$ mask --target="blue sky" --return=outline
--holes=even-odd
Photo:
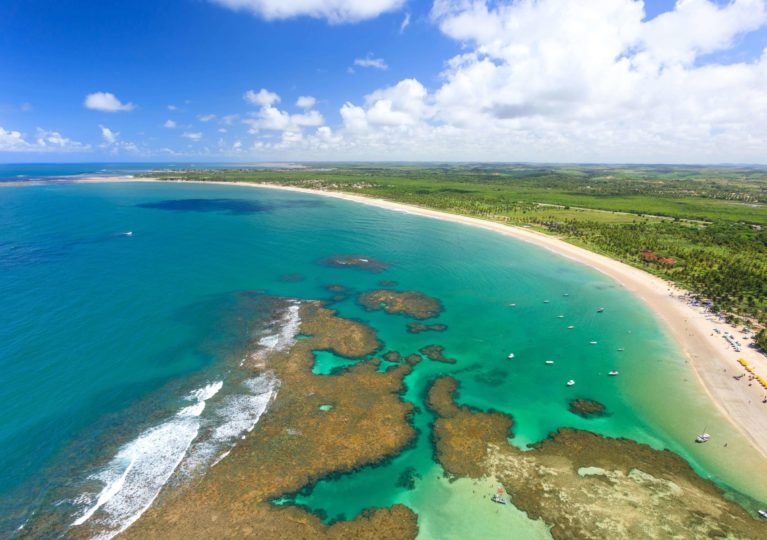
[[[708,1],[558,0],[435,0],[194,0],[117,2],[109,0],[4,0],[0,8],[0,161],[242,161],[318,159],[711,162],[730,161],[765,162],[767,107],[766,13],[764,0]]]

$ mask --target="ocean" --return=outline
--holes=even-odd
[[[327,284],[341,284],[357,293],[377,289],[381,280],[397,281],[399,290],[416,290],[440,299],[446,310],[436,321],[448,325],[447,332],[408,334],[404,317],[364,310],[352,296],[331,305],[341,315],[370,323],[387,349],[407,354],[436,342],[458,363],[423,362],[406,379],[406,398],[419,406],[413,420],[419,434],[414,445],[384,464],[324,480],[278,503],[299,504],[330,519],[353,518],[367,507],[404,502],[419,514],[422,538],[441,538],[445,528],[482,527],[488,532],[513,529],[530,537],[547,537],[547,531],[520,512],[505,513],[502,521],[477,511],[475,520],[449,511],[467,504],[472,488],[465,482],[446,482],[433,458],[429,427],[433,417],[423,403],[426,388],[435,377],[446,373],[460,380],[460,403],[514,415],[514,444],[523,448],[561,427],[583,428],[611,437],[625,437],[682,454],[701,475],[714,479],[734,496],[767,501],[767,488],[758,481],[761,460],[708,400],[681,353],[652,314],[633,296],[602,274],[533,246],[488,231],[330,198],[240,186],[159,184],[53,184],[0,189],[0,401],[5,407],[0,424],[0,537],[8,537],[28,523],[41,523],[55,536],[72,525],[98,519],[102,528],[115,534],[137,519],[167,483],[212,466],[267,413],[280,381],[247,373],[239,364],[255,342],[266,351],[290,346],[298,327],[297,310],[274,312],[256,300],[260,293],[294,299],[331,299]],[[98,166],[1,166],[0,177],[12,179],[138,170],[141,166]],[[373,257],[390,265],[381,273],[329,266],[322,260],[339,253]],[[566,403],[575,396],[604,402],[611,415],[591,420],[570,414]],[[704,427],[729,447],[694,445],[693,438]],[[319,377],[338,360],[318,354]],[[414,489],[402,489],[402,475],[414,479]],[[620,377],[605,376],[615,368]]]

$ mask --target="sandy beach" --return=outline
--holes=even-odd
[[[734,377],[747,372],[737,361],[742,358],[762,377],[767,377],[767,357],[749,346],[752,342],[731,326],[686,301],[686,291],[679,289],[662,279],[621,262],[574,245],[558,238],[525,228],[505,225],[475,218],[441,212],[405,204],[347,193],[307,189],[273,184],[254,184],[221,182],[179,181],[193,183],[206,183],[281,190],[325,196],[480,228],[530,243],[597,270],[613,279],[644,302],[666,326],[683,351],[706,392],[715,404],[767,459],[767,404],[761,402],[767,394],[757,381],[748,381],[748,374],[737,381]],[[77,183],[154,182],[170,182],[150,178],[90,176],[76,179]],[[734,333],[743,345],[741,352],[736,352],[715,329]]]

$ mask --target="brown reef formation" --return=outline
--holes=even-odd
[[[382,355],[382,358],[387,361],[392,362],[400,362],[402,358],[401,354],[399,352],[395,351],[390,351]]]
[[[375,311],[383,309],[386,313],[395,314],[402,314],[417,319],[428,319],[438,316],[442,311],[442,305],[438,300],[416,291],[395,291],[383,289],[360,294],[359,302],[366,310]]]
[[[569,401],[568,410],[572,413],[587,419],[609,416],[605,405],[595,400],[583,398],[580,398]]]
[[[348,290],[344,285],[338,284],[329,284],[324,286],[325,289],[331,292],[338,293],[344,293],[348,292]]]
[[[369,272],[376,273],[382,272],[389,268],[389,264],[383,262],[368,256],[348,255],[335,255],[319,261],[325,265],[338,268],[358,268]]]
[[[419,355],[414,353],[405,357],[405,362],[410,365],[415,365],[419,363],[422,359],[423,358]]]
[[[408,420],[413,406],[401,400],[403,377],[413,369],[409,364],[398,365],[383,373],[377,372],[378,361],[362,362],[335,376],[312,375],[313,350],[329,350],[344,357],[362,357],[375,351],[380,346],[373,330],[362,323],[342,318],[316,301],[301,304],[301,333],[309,338],[296,341],[289,350],[271,355],[265,365],[280,379],[280,388],[274,402],[250,434],[235,447],[227,458],[188,485],[164,490],[155,505],[122,535],[131,538],[258,538],[262,539],[369,538],[412,539],[417,533],[417,517],[412,511],[400,504],[387,509],[370,509],[354,520],[326,525],[316,516],[298,507],[273,505],[270,501],[303,488],[330,474],[349,471],[378,462],[398,453],[414,439],[415,432]]]
[[[554,539],[672,538],[767,538],[767,523],[758,521],[737,504],[725,498],[722,491],[711,482],[698,476],[684,459],[672,452],[655,450],[646,445],[623,439],[607,439],[593,433],[570,429],[562,429],[526,453],[507,443],[513,420],[505,414],[476,412],[456,405],[453,399],[458,383],[449,377],[436,380],[429,393],[427,405],[437,413],[433,434],[438,459],[449,474],[476,478],[490,476],[502,483],[515,505],[534,519],[542,518],[550,527]]]
[[[419,352],[431,360],[434,361],[450,364],[454,364],[458,361],[454,358],[451,358],[444,356],[443,351],[444,351],[444,347],[440,345],[430,345],[420,349]]]
[[[425,324],[416,322],[412,322],[407,324],[407,329],[408,333],[415,334],[430,331],[437,332],[443,332],[447,330],[448,326],[444,324]]]

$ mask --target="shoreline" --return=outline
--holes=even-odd
[[[717,408],[750,442],[767,460],[767,404],[761,403],[767,392],[755,380],[750,387],[746,376],[737,381],[732,376],[746,373],[738,361],[741,357],[760,374],[767,374],[767,358],[745,342],[740,353],[734,351],[720,334],[713,332],[715,328],[734,332],[735,327],[721,321],[684,301],[687,292],[658,277],[619,261],[569,243],[562,239],[532,230],[461,215],[442,212],[412,205],[343,192],[310,189],[276,184],[188,180],[164,180],[126,176],[88,176],[74,179],[70,183],[112,183],[135,182],[209,184],[274,189],[329,197],[479,228],[527,242],[594,269],[611,278],[642,301],[662,323],[680,348],[705,392]],[[33,183],[12,182],[15,186]]]

